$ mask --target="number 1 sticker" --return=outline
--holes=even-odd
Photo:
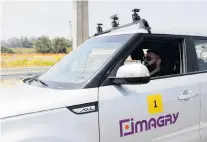
[[[147,96],[148,110],[149,114],[155,114],[163,112],[163,108],[162,95],[160,94],[155,94],[153,95]]]

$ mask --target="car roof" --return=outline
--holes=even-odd
[[[198,30],[182,29],[177,28],[175,29],[154,29],[156,30],[152,29],[151,32],[153,34],[161,34],[178,35],[195,36],[202,36],[207,37],[207,31],[203,30]],[[115,35],[129,34],[144,33],[148,33],[147,30],[143,29],[139,29],[138,25],[134,25],[126,28],[120,29],[119,29],[112,31],[111,32],[96,36],[93,38],[99,37],[103,37]]]

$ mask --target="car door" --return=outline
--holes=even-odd
[[[200,124],[201,129],[200,127],[201,140],[202,142],[206,142],[207,140],[207,102],[206,104],[207,100],[207,37],[205,38],[194,38],[194,42],[196,51],[197,53],[197,58],[195,60],[199,61],[198,62],[199,71],[193,73],[197,74],[196,75],[196,80],[197,78],[200,82],[200,86],[201,102],[201,112],[200,119],[201,117]]]
[[[207,140],[207,102],[206,104],[207,100],[207,80],[203,80],[205,79],[204,78],[206,79],[207,77],[207,72],[203,73],[201,73],[200,78],[202,81],[200,85],[201,99],[201,119],[200,123],[201,127],[200,132],[201,136],[201,140],[202,142],[206,142]]]
[[[107,85],[99,87],[99,112],[100,134],[100,138],[102,142],[114,141],[125,142],[135,142],[139,141],[146,142],[183,142],[196,142],[200,141],[199,128],[200,99],[199,88],[199,81],[195,79],[194,75],[184,75],[179,74],[177,75],[152,79],[149,83],[145,84],[133,85],[128,84],[120,85]],[[181,55],[185,58],[185,52]]]

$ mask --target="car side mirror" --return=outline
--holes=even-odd
[[[115,77],[109,77],[109,79],[115,84],[119,84],[117,85],[124,84],[145,84],[149,82],[150,82],[150,75],[148,70],[146,66],[140,63],[133,63],[131,64],[127,64],[120,67],[117,72]]]

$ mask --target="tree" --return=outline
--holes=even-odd
[[[36,40],[34,39],[36,38],[32,37],[30,39],[27,37],[23,37],[23,36],[20,38],[16,38],[18,37],[9,38],[6,42],[5,40],[1,40],[1,45],[5,45],[4,46],[13,48],[18,47],[22,47],[31,48],[32,46],[32,41]]]
[[[30,39],[26,38],[28,37],[24,37],[22,44],[23,47],[30,48],[32,47],[32,42],[28,40]]]
[[[15,53],[13,50],[3,45],[1,47],[1,53]]]
[[[29,40],[32,44],[36,39],[37,41],[37,38],[33,36],[29,38]]]
[[[207,45],[203,45],[200,47],[204,50],[202,51],[207,51]]]
[[[15,37],[13,38],[11,38],[7,40],[8,47],[13,47],[11,48],[18,47],[22,47],[23,46],[22,43],[22,39]]]
[[[69,45],[71,45],[69,40],[68,40],[63,37],[57,37],[52,40],[53,49],[53,53],[57,53],[55,54],[60,53],[67,53],[67,48],[72,46]]]
[[[42,36],[37,39],[38,40],[33,41],[33,46],[37,53],[51,53],[52,51],[52,44],[51,40],[47,37],[46,36]]]
[[[4,46],[9,47],[8,43],[4,40],[1,40],[1,45]]]

